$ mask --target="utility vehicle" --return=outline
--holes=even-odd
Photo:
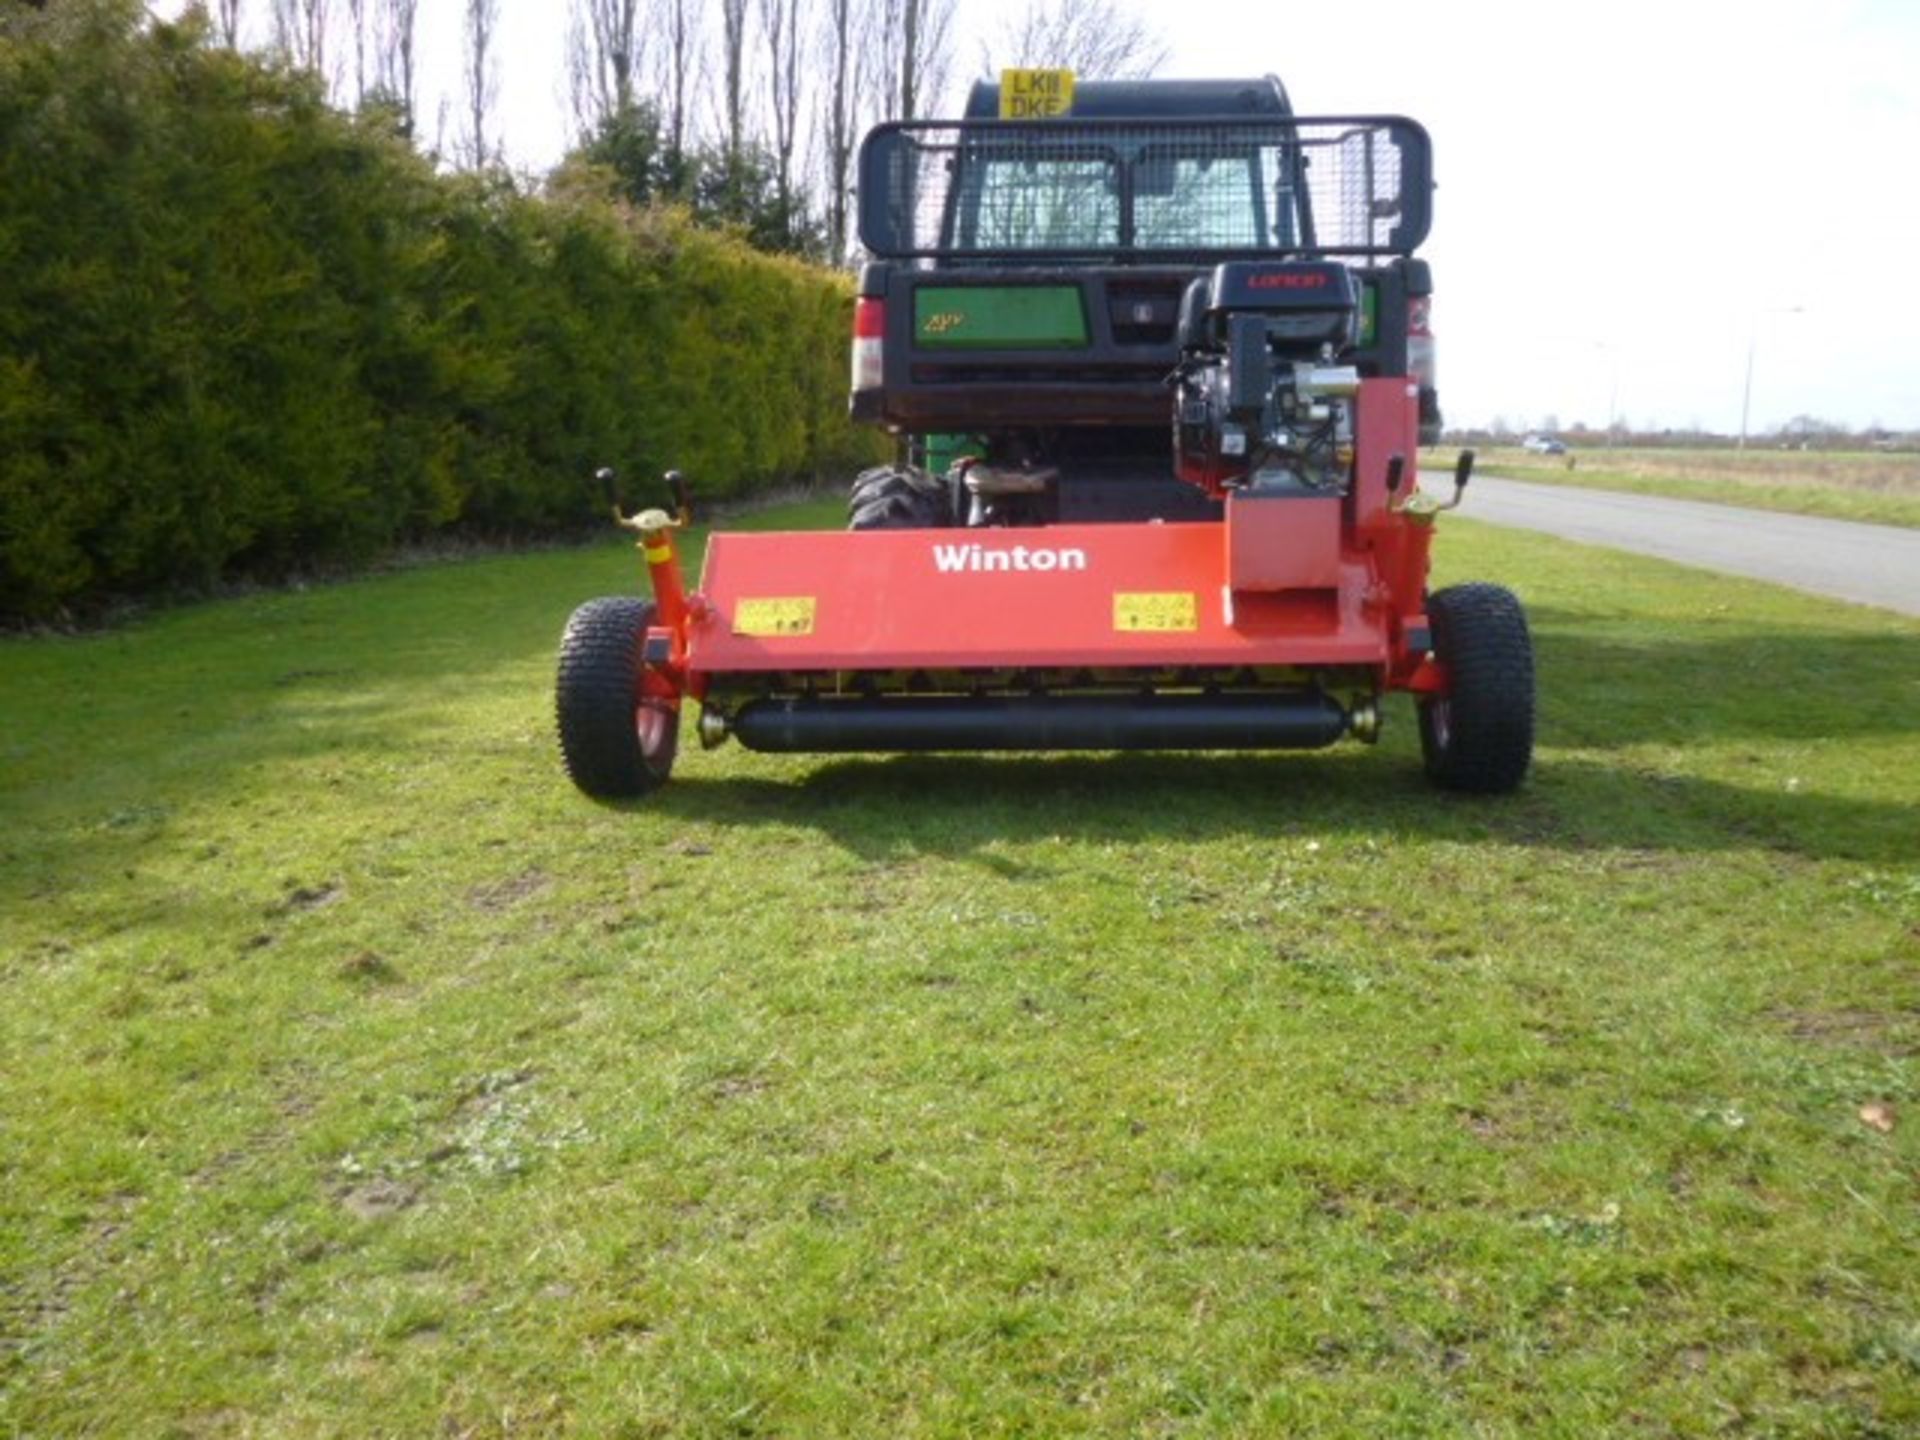
[[[1529,630],[1517,599],[1493,584],[1426,588],[1435,515],[1459,503],[1473,460],[1463,454],[1447,500],[1418,489],[1418,445],[1437,431],[1428,265],[1414,253],[1428,233],[1432,185],[1429,136],[1402,116],[1296,117],[1278,80],[1067,84],[1072,106],[1045,119],[1003,119],[1001,86],[976,85],[963,119],[882,124],[865,139],[859,163],[859,230],[868,253],[853,322],[852,414],[897,436],[898,459],[855,480],[847,533],[714,533],[696,593],[686,590],[673,535],[687,517],[685,487],[674,476],[675,506],[620,519],[639,532],[654,597],[593,600],[576,613],[562,640],[557,707],[564,762],[578,786],[597,797],[643,794],[670,774],[684,700],[699,701],[699,740],[779,752],[1306,748],[1378,736],[1388,693],[1413,696],[1428,777],[1447,789],[1497,793],[1519,786],[1531,761],[1535,692]]]

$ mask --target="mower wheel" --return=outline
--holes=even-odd
[[[1482,794],[1508,793],[1518,787],[1527,773],[1532,755],[1535,713],[1535,683],[1531,639],[1523,609],[1512,592],[1492,584],[1474,583],[1449,587],[1432,594],[1426,602],[1436,657],[1449,675],[1449,693],[1419,701],[1420,734],[1428,779],[1445,789]]]
[[[954,525],[953,500],[947,480],[916,467],[884,466],[864,471],[855,479],[849,502],[851,531],[945,528]]]
[[[667,780],[676,756],[679,719],[679,697],[643,658],[648,631],[656,616],[654,604],[625,596],[590,600],[573,613],[561,640],[556,691],[556,716],[563,759],[568,774],[581,791],[598,799],[626,798],[646,794]]]

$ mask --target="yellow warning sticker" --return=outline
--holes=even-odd
[[[1115,593],[1114,598],[1114,629],[1123,632],[1189,632],[1197,630],[1197,602],[1193,592],[1170,592],[1166,593]]]
[[[1075,73],[1068,69],[1002,69],[1000,80],[1000,118],[1006,120],[1027,120],[1053,118],[1071,113],[1073,104]]]
[[[733,620],[733,633],[737,635],[765,637],[786,637],[810,635],[814,628],[816,597],[744,598],[738,602]]]

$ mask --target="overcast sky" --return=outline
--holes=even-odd
[[[1920,4],[1910,0],[1626,0],[1578,5],[1539,0],[1370,0],[1365,6],[1276,0],[1134,0],[1130,7],[1162,30],[1172,54],[1162,76],[1281,75],[1300,113],[1400,112],[1420,120],[1433,134],[1438,191],[1428,257],[1435,267],[1442,398],[1450,423],[1605,423],[1610,405],[1633,423],[1738,429],[1749,348],[1755,357],[1751,426],[1761,432],[1804,413],[1861,425],[1920,428],[1920,194],[1913,182],[1920,139]],[[568,135],[560,84],[566,0],[502,0],[501,128],[514,163],[537,171],[559,157]],[[457,84],[460,0],[421,0],[427,93]],[[1023,0],[961,0],[956,75],[964,81],[980,68],[980,39]]]

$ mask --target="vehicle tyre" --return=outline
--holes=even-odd
[[[854,482],[849,501],[850,527],[854,531],[942,528],[951,527],[955,522],[952,492],[948,480],[916,467],[888,465],[861,472]]]
[[[1535,722],[1535,681],[1531,639],[1523,609],[1513,593],[1495,584],[1475,583],[1449,587],[1431,595],[1426,603],[1436,657],[1449,675],[1449,693],[1419,701],[1420,733],[1427,777],[1443,789],[1482,794],[1508,793],[1521,785],[1531,763]]]
[[[615,597],[590,600],[572,614],[561,639],[556,688],[556,717],[562,756],[568,775],[581,791],[598,799],[642,796],[668,780],[677,752],[679,697],[667,680],[645,661],[646,634],[655,621],[655,605],[635,598]]]

